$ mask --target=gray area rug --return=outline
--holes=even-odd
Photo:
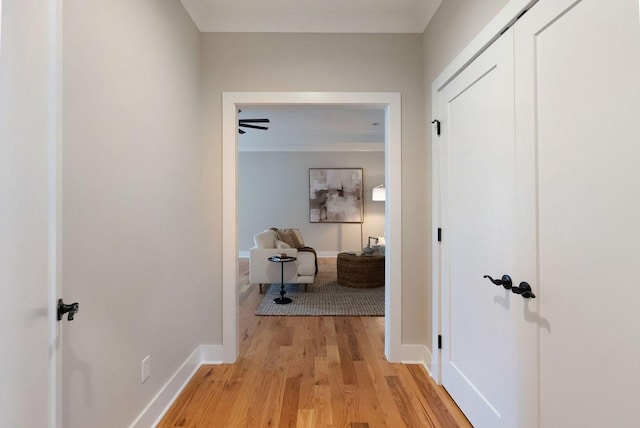
[[[293,300],[291,304],[280,305],[273,302],[274,298],[279,297],[280,284],[272,284],[255,311],[255,315],[276,316],[384,316],[385,286],[371,289],[363,289],[344,287],[337,283],[336,265],[330,265],[320,264],[320,269],[314,284],[308,284],[308,292],[304,293],[304,286],[296,284],[285,284],[286,296]]]

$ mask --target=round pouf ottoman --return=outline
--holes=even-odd
[[[337,255],[337,281],[340,285],[355,288],[377,288],[385,285],[385,258],[384,254],[376,253],[369,255],[359,255],[344,252]]]

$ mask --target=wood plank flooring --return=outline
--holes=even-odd
[[[373,428],[378,427],[470,427],[469,423],[442,387],[436,386],[421,365],[388,364],[384,356],[384,317],[257,317],[252,314],[261,299],[257,285],[240,294],[240,318],[241,336],[240,357],[235,364],[201,367],[159,424],[160,428],[179,427],[299,427]],[[241,263],[241,277],[246,276],[246,261]],[[335,263],[335,259],[321,259],[322,263]]]

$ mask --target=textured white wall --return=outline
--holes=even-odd
[[[50,227],[55,228],[55,222],[49,215],[49,174],[50,114],[49,110],[50,80],[50,67],[55,68],[55,61],[50,58],[49,43],[55,43],[55,34],[50,32],[50,10],[56,3],[46,0],[4,0],[2,6],[2,27],[0,54],[0,294],[4,303],[0,328],[0,426],[46,427],[49,423],[49,355],[48,336],[49,296],[48,292]]]
[[[202,215],[201,149],[199,113],[200,68],[199,33],[179,2],[173,0],[133,1],[64,0],[64,214],[63,227],[65,299],[80,301],[81,310],[75,321],[65,326],[64,349],[64,427],[119,427],[128,426],[199,344],[213,344],[214,302],[210,293],[213,268],[206,258]],[[145,384],[140,383],[141,359],[151,354],[151,376]]]
[[[427,195],[424,188],[428,171],[425,161],[426,149],[423,143],[424,125],[424,111],[421,36],[417,34],[300,34],[206,33],[202,35],[203,119],[206,164],[205,179],[210,189],[209,214],[212,235],[220,239],[222,229],[221,210],[221,92],[226,91],[263,91],[400,92],[402,97],[402,124],[403,236],[403,297],[402,342],[407,344],[426,343],[427,314],[425,310],[428,302],[424,284],[430,276],[426,254],[422,251],[429,227],[425,220],[427,212]],[[221,276],[216,287],[217,297],[222,296]],[[213,257],[218,272],[220,256]]]
[[[270,227],[296,227],[300,229],[307,245],[314,247],[319,252],[335,252],[361,249],[360,224],[330,223],[309,223],[309,168],[363,168],[364,197],[365,203],[364,210],[365,220],[363,224],[364,246],[368,236],[384,236],[385,203],[371,201],[371,188],[384,183],[384,152],[240,152],[238,167],[238,219],[239,251],[248,251],[254,244],[253,235]]]

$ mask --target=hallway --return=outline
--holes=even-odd
[[[240,358],[236,364],[201,367],[158,427],[344,427],[466,427],[470,426],[445,391],[434,384],[420,365],[389,364],[384,357],[384,317],[257,317],[252,314],[261,299],[257,286],[251,286],[240,294]],[[241,278],[246,277],[246,269],[241,261]],[[320,259],[321,263],[335,263],[335,259]]]

